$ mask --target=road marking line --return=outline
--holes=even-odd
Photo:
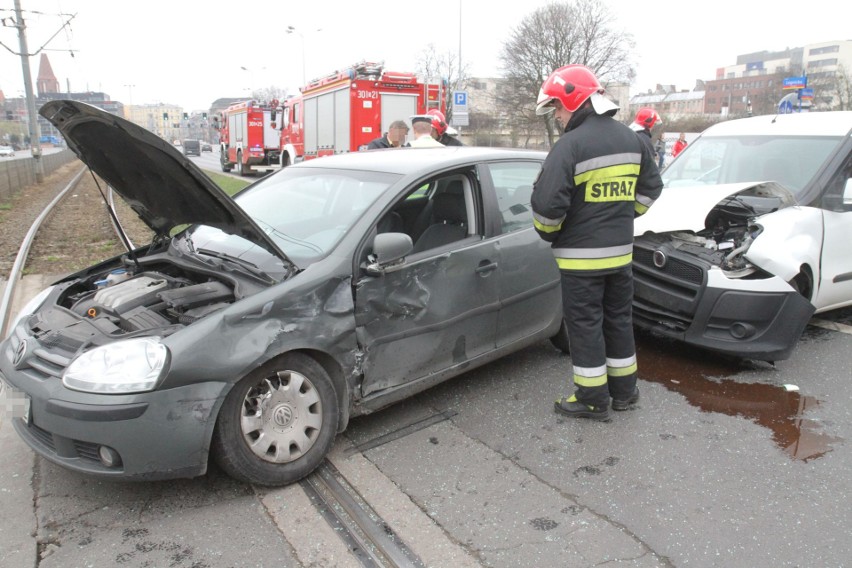
[[[852,325],[849,325],[830,321],[817,318],[812,318],[809,323],[811,325],[834,331],[836,331],[852,335]]]

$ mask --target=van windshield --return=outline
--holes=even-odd
[[[681,155],[662,174],[665,187],[697,185],[713,185],[746,182],[774,181],[786,187],[798,197],[820,168],[833,153],[843,139],[837,137],[773,136],[732,136],[728,137],[701,137],[687,147]]]

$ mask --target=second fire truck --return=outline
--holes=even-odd
[[[273,170],[280,167],[280,121],[280,103],[274,99],[268,105],[255,100],[249,100],[233,104],[227,108],[218,119],[220,139],[220,161],[222,170],[228,172],[236,168],[240,175]]]
[[[349,68],[312,81],[300,90],[301,94],[284,100],[281,120],[280,153],[281,166],[336,153],[354,152],[364,148],[372,140],[381,136],[394,120],[407,120],[413,115],[422,114],[433,108],[445,110],[446,85],[441,81],[432,83],[422,80],[412,73],[385,71],[380,63],[361,62]]]

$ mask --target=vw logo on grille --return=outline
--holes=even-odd
[[[27,350],[27,346],[26,341],[22,341],[16,348],[14,352],[12,362],[16,369],[23,360]]]
[[[664,268],[667,262],[667,257],[665,253],[661,250],[655,250],[653,254],[653,265],[660,269]]]

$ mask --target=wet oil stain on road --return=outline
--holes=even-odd
[[[771,430],[774,442],[793,459],[807,462],[820,457],[831,450],[833,445],[843,440],[823,433],[819,423],[805,417],[806,412],[821,404],[817,399],[777,385],[740,382],[725,378],[744,371],[753,370],[764,364],[748,361],[727,359],[660,338],[647,335],[637,335],[637,354],[641,379],[659,384],[684,396],[690,404],[703,411],[747,418]]]

